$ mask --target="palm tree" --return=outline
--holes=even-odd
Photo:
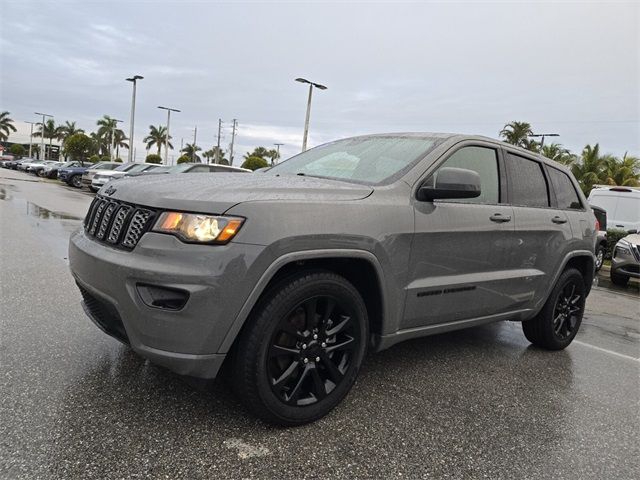
[[[114,136],[114,132],[117,128],[118,120],[115,119],[105,114],[102,119],[99,119],[96,123],[98,127],[97,134],[103,138],[104,138],[108,145],[108,151],[110,158],[111,156],[112,148]]]
[[[605,184],[621,186],[640,186],[640,159],[628,155],[626,152],[621,159],[611,156],[605,157],[604,162],[603,178]]]
[[[270,156],[270,152],[264,147],[259,146],[261,147],[256,147],[253,152],[248,152],[242,157],[246,160],[250,157],[259,157],[265,159],[269,157]]]
[[[220,148],[214,145],[210,150],[204,151],[202,155],[209,160],[213,158],[213,163],[219,163],[223,161],[227,161],[225,157],[225,151]]]
[[[108,155],[109,150],[109,146],[105,138],[100,135],[96,132],[92,132],[88,135],[92,139],[93,146],[90,153],[95,154],[102,156]]]
[[[9,117],[10,112],[6,111],[0,112],[0,141],[6,141],[8,138],[11,132],[16,132],[16,128],[13,124],[14,120]]]
[[[150,125],[149,127],[150,131],[148,136],[143,139],[148,149],[155,145],[157,146],[157,152],[159,156],[161,152],[161,148],[165,143],[167,134],[166,133],[166,127],[162,126],[157,127]],[[174,148],[170,141],[172,137],[170,135],[168,145],[170,149]]]
[[[544,156],[550,159],[565,165],[570,165],[576,160],[576,156],[567,149],[560,144],[554,143],[542,146],[542,150],[540,153]]]
[[[128,139],[124,133],[121,129],[116,129],[113,133],[113,137],[116,150],[116,158],[119,158],[119,148],[124,148],[128,149],[129,147],[127,141]]]
[[[184,155],[189,157],[189,158],[197,160],[199,163],[201,160],[200,156],[195,152],[201,151],[201,147],[191,144],[187,143],[181,151]]]
[[[599,143],[594,146],[586,145],[583,150],[581,156],[571,167],[572,172],[578,181],[585,195],[588,195],[593,186],[601,181],[605,165],[605,160],[600,154]]]
[[[41,122],[39,125],[39,131],[34,132],[33,137],[44,137],[45,139],[49,138],[49,154],[51,151],[53,138],[60,140],[61,131],[59,126],[56,126],[54,119],[49,119],[45,121],[44,128]],[[46,158],[46,150],[44,153],[45,160]]]
[[[67,121],[59,127],[59,138],[63,143],[69,137],[75,134],[80,133],[85,133],[83,129],[77,127],[75,121],[71,122]]]
[[[528,149],[532,149],[536,142],[532,143],[528,138],[532,133],[531,125],[526,122],[522,122],[512,121],[504,126],[504,127],[498,134],[503,138],[505,142]]]

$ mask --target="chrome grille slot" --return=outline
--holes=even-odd
[[[97,229],[101,219],[103,211],[107,204],[107,200],[100,200],[97,204],[93,218],[91,224],[89,231],[90,235],[95,235]]]
[[[108,204],[105,210],[100,223],[100,226],[96,235],[99,239],[103,240],[107,231],[107,227],[109,226],[113,213],[117,207],[117,203],[112,202]]]
[[[137,209],[134,213],[130,222],[127,232],[123,241],[122,240],[122,245],[129,248],[133,248],[138,242],[142,234],[145,230],[146,225],[152,213],[151,211],[143,209]]]
[[[124,225],[127,217],[130,212],[131,212],[132,208],[128,206],[124,205],[119,208],[116,214],[108,236],[107,241],[110,243],[114,244],[118,243]]]

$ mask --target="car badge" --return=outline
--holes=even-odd
[[[109,186],[104,192],[105,194],[110,196],[115,193],[117,189],[112,186]]]

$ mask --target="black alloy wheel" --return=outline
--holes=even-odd
[[[575,282],[567,282],[557,298],[554,313],[553,327],[555,335],[561,340],[571,337],[575,333],[574,331],[580,319],[582,311],[582,296],[579,292],[578,287]]]
[[[76,188],[81,188],[82,186],[82,179],[80,175],[74,175],[71,179],[71,185]]]

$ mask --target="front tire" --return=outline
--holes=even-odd
[[[82,188],[82,177],[79,175],[75,175],[70,179],[69,184],[76,188]]]
[[[583,316],[586,297],[586,290],[582,274],[577,269],[569,268],[563,272],[542,309],[537,316],[522,323],[524,335],[534,345],[550,350],[560,350],[566,348],[572,341],[578,332]]]
[[[618,274],[611,270],[610,274],[611,282],[615,285],[623,287],[627,286],[629,281],[629,277],[625,275]]]
[[[293,426],[315,421],[329,413],[348,393],[355,381],[366,351],[368,336],[368,321],[366,307],[356,288],[341,276],[326,271],[307,271],[285,278],[268,291],[255,307],[238,340],[233,358],[234,388],[239,398],[251,412],[266,422],[284,426]]]

